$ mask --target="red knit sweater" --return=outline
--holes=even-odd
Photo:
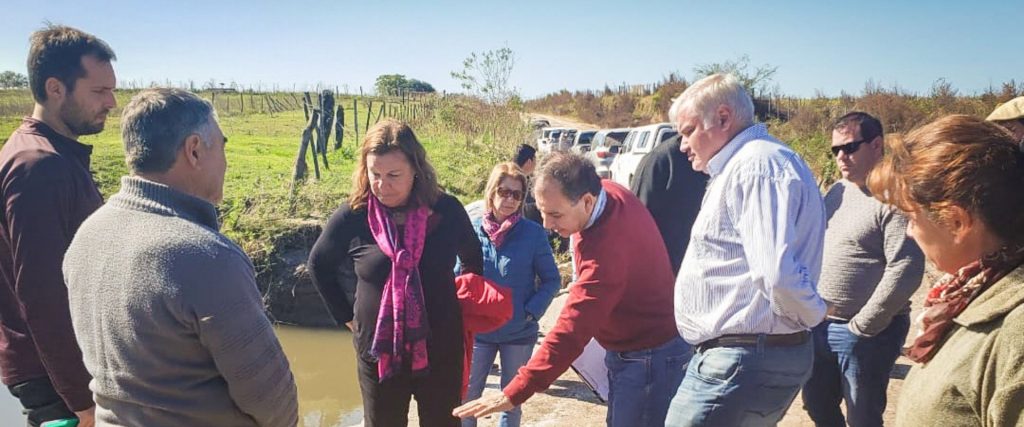
[[[569,296],[556,324],[527,364],[503,391],[513,404],[519,405],[535,393],[546,389],[581,353],[592,336],[609,351],[632,351],[660,346],[679,334],[674,323],[673,302],[674,278],[665,247],[656,225],[648,211],[630,191],[611,181],[603,180],[602,185],[608,195],[604,210],[592,226],[573,235],[577,279],[570,287]]]

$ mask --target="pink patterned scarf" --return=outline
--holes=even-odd
[[[500,248],[503,244],[506,236],[513,227],[522,217],[521,213],[517,213],[509,216],[503,221],[499,223],[496,219],[492,212],[488,212],[483,218],[482,225],[485,232],[494,244],[496,248]]]
[[[921,330],[910,346],[904,349],[904,354],[910,359],[919,363],[924,363],[930,360],[939,348],[945,336],[953,327],[953,321],[978,295],[1024,262],[1024,248],[1004,248],[994,253],[990,254],[959,269],[955,275],[948,274],[938,280],[929,291],[924,303],[924,310],[917,320],[920,325]]]
[[[428,214],[428,208],[421,206],[408,211],[402,235],[398,233],[398,228],[389,215],[389,210],[372,195],[368,198],[368,218],[370,230],[382,252],[390,258],[392,263],[391,272],[384,286],[371,352],[378,360],[378,373],[380,383],[399,373],[408,362],[413,374],[426,374],[428,370],[427,342],[429,330],[418,266],[424,247]]]

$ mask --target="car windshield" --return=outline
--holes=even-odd
[[[610,145],[615,144],[622,144],[629,132],[616,132],[608,134],[606,138],[611,141],[606,144]]]

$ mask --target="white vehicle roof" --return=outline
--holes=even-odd
[[[665,123],[660,123],[641,126],[632,129],[630,130],[636,131],[655,130],[661,128],[674,128],[674,125],[670,123],[664,122]]]
[[[627,128],[621,128],[603,129],[599,130],[598,133],[602,133],[604,134],[622,132],[628,132],[632,130],[634,128],[630,128],[626,127]]]

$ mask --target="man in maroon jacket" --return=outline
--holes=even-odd
[[[673,310],[674,275],[659,231],[649,212],[630,191],[608,180],[602,181],[589,161],[577,153],[550,153],[536,172],[535,196],[546,227],[565,237],[573,236],[577,279],[570,287],[570,294],[557,322],[532,358],[500,395],[485,397],[458,407],[453,414],[460,417],[479,416],[509,409],[522,403],[535,393],[544,390],[572,364],[592,337],[608,350],[605,361],[609,371],[610,387],[607,420],[608,426],[663,426],[670,401],[682,380],[692,351],[676,331]]]
[[[79,225],[103,203],[89,170],[92,147],[78,142],[77,137],[102,132],[108,112],[116,106],[114,95],[115,77],[111,62],[116,57],[109,46],[98,38],[70,27],[52,25],[32,34],[28,62],[30,87],[36,103],[31,117],[26,117],[0,151],[0,267],[0,371],[3,383],[24,407],[30,426],[37,426],[49,420],[80,418],[80,427],[92,427],[94,406],[88,384],[91,379],[84,366],[71,324],[67,294],[61,268],[64,255]]]

